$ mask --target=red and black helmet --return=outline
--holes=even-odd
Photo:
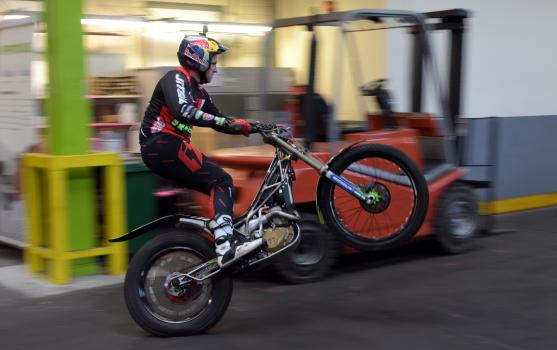
[[[186,35],[181,42],[177,54],[180,64],[185,68],[193,68],[201,73],[205,72],[209,69],[211,62],[211,58],[215,55],[222,53],[228,50],[227,48],[216,40],[211,38],[199,35]]]

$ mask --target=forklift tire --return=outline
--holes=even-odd
[[[473,237],[477,234],[479,224],[478,201],[471,187],[459,182],[456,182],[448,187],[442,195],[438,205],[434,222],[434,236],[439,246],[443,252],[450,254],[456,254],[464,252],[472,248]]]
[[[299,223],[301,237],[297,247],[280,257],[274,265],[275,269],[280,276],[288,282],[294,284],[299,284],[313,282],[323,279],[329,273],[339,254],[340,248],[340,244],[335,235],[331,232],[327,226],[320,223],[316,214],[304,212]]]

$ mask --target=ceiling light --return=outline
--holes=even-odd
[[[81,24],[85,25],[104,26],[120,26],[139,27],[143,27],[146,22],[142,20],[137,19],[133,19],[123,18],[119,19],[97,18],[85,18],[81,20]]]
[[[182,21],[174,20],[166,21],[162,20],[156,21],[149,21],[141,18],[125,17],[90,17],[82,19],[81,23],[85,25],[114,27],[140,28],[144,28],[152,34],[156,32],[178,32],[182,31],[203,32],[205,24],[207,26],[207,31],[214,33],[247,34],[248,35],[261,35],[273,29],[269,26],[250,24],[239,24],[191,21]]]
[[[224,33],[243,34],[256,35],[260,35],[271,30],[272,28],[268,26],[256,25],[234,24],[208,24],[208,32]]]
[[[22,19],[30,17],[31,16],[25,15],[4,15],[3,18],[3,20],[15,20]]]
[[[162,27],[156,26],[161,29],[161,30],[170,32],[173,31],[189,31],[202,32],[203,30],[203,24],[201,23],[187,22],[168,22],[166,23],[162,23]]]

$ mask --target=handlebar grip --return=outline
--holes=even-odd
[[[278,127],[274,124],[268,123],[257,123],[256,126],[259,130],[266,131],[273,130],[277,128]]]

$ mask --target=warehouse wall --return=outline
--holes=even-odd
[[[533,2],[499,0],[495,1],[471,0],[431,0],[427,1],[409,0],[387,0],[387,8],[413,10],[422,12],[455,8],[463,8],[473,11],[465,39],[465,48],[463,86],[462,115],[468,117],[548,115],[557,113],[557,106],[554,101],[557,91],[555,80],[557,73],[557,46],[552,43],[551,34],[557,32],[557,22],[554,17],[557,12],[557,2],[549,0],[541,0]],[[389,68],[389,76],[393,76],[393,83],[402,94],[400,101],[404,103],[408,102],[407,76],[402,72]],[[407,58],[395,55],[399,43],[395,42],[390,46],[389,62],[403,61]],[[441,35],[436,35],[436,43],[439,49],[447,42]],[[441,61],[441,72],[445,74],[446,64]],[[443,56],[438,51],[438,58]]]
[[[474,118],[468,120],[469,132],[463,143],[462,164],[468,171],[465,178],[470,180],[491,182],[491,187],[477,191],[480,198],[484,202],[483,211],[487,213],[499,213],[557,204],[557,164],[554,153],[557,148],[557,140],[553,135],[557,127],[557,116],[529,116]]]

